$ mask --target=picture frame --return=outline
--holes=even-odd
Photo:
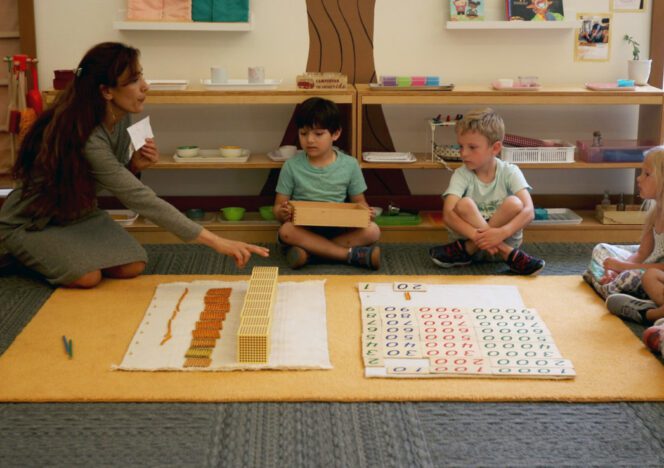
[[[611,11],[623,13],[624,12],[645,12],[647,4],[647,0],[611,0]]]
[[[576,29],[574,37],[575,45],[575,61],[592,61],[597,62],[604,61],[608,61],[610,57],[611,39],[611,27],[613,19],[611,13],[578,13],[576,19],[580,21],[581,27]]]
[[[563,0],[550,0],[545,2],[536,0],[506,0],[506,18],[510,21],[564,21],[564,9]]]
[[[450,8],[450,21],[483,21],[485,17],[484,14],[484,8],[486,0],[449,0]]]

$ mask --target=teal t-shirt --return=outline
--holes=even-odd
[[[340,151],[336,151],[336,160],[331,164],[325,167],[319,168],[311,165],[304,151],[300,151],[292,158],[286,161],[281,170],[276,189],[277,193],[288,196],[292,200],[337,202],[341,203],[347,201],[347,197],[357,195],[366,191],[367,186],[356,158],[350,156]]]
[[[456,170],[452,176],[447,190],[443,193],[443,197],[451,194],[460,198],[469,197],[476,203],[480,212],[485,219],[489,219],[495,212],[507,196],[515,194],[524,189],[531,190],[521,170],[515,165],[496,158],[497,166],[494,181],[487,183],[480,181],[474,172],[462,166]]]

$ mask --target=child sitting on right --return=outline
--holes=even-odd
[[[463,165],[455,171],[444,194],[443,218],[453,242],[430,249],[430,257],[436,265],[446,268],[467,265],[473,262],[486,261],[505,261],[512,272],[523,275],[536,275],[545,267],[545,261],[528,255],[518,248],[522,241],[522,230],[534,217],[534,210],[529,191],[531,189],[518,166],[499,159],[505,132],[503,119],[490,108],[469,113],[456,123],[456,133]]]
[[[595,246],[588,269],[582,276],[606,302],[608,310],[612,313],[639,323],[649,324],[664,316],[664,249],[664,146],[653,148],[645,153],[641,173],[637,178],[640,197],[651,205],[639,245],[625,246],[618,246],[602,243]]]

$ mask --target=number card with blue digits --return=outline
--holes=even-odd
[[[567,379],[576,377],[573,363],[562,356],[551,333],[536,310],[523,306],[517,287],[505,286],[431,285],[412,283],[360,283],[358,287],[362,310],[362,352],[366,377],[493,377]]]

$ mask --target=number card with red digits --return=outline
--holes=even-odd
[[[494,289],[483,299],[481,292],[487,286],[478,286],[475,295],[472,290],[458,291],[442,285],[418,285],[414,289],[403,284],[361,283],[359,288],[362,306],[362,351],[366,377],[496,377],[566,379],[575,377],[574,365],[562,356],[550,332],[536,310],[527,308],[514,297],[514,291]],[[456,300],[461,307],[445,305]],[[472,302],[483,301],[487,304],[473,306]],[[454,298],[461,293],[463,297]]]

